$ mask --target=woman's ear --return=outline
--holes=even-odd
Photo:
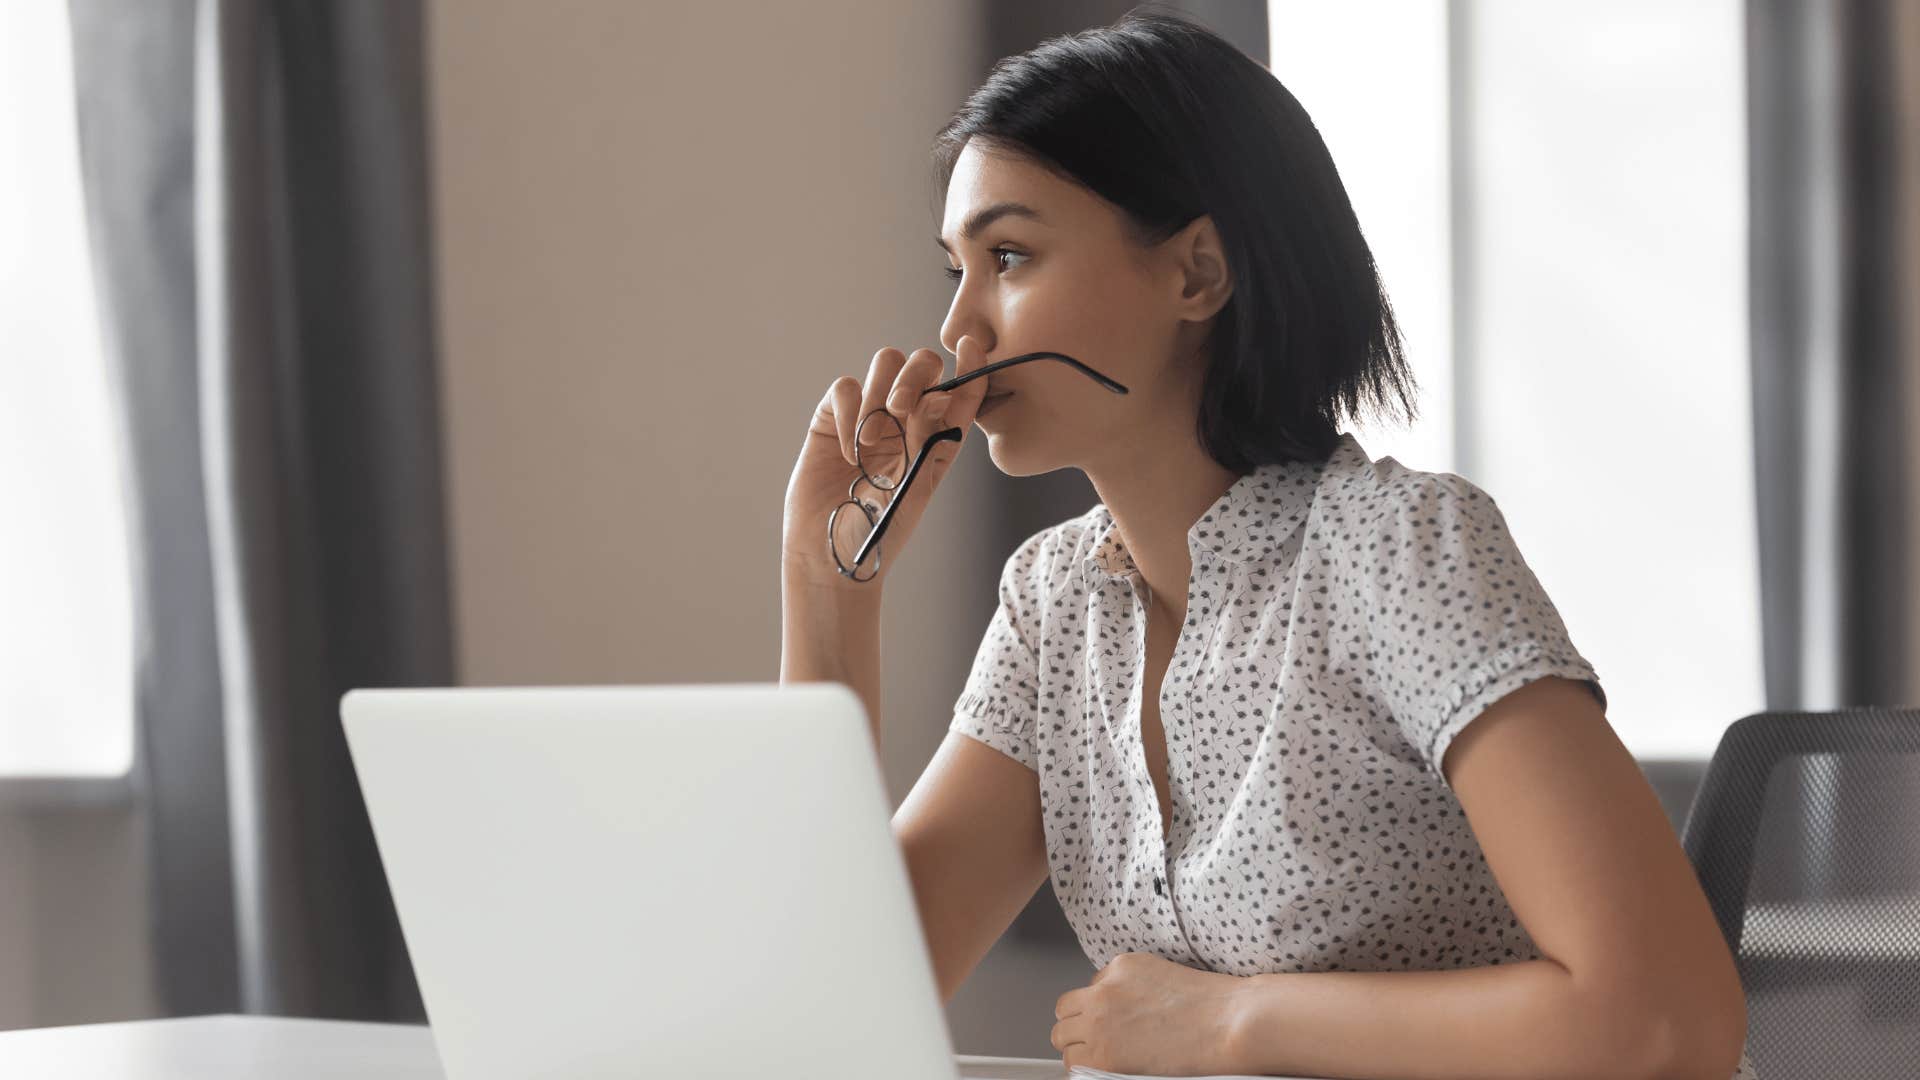
[[[1169,252],[1179,273],[1175,276],[1180,283],[1179,312],[1182,318],[1196,322],[1205,321],[1217,313],[1231,297],[1233,285],[1231,271],[1223,251],[1218,231],[1210,215],[1201,215],[1168,240]]]

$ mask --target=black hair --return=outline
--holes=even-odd
[[[957,159],[967,143],[1029,161],[1097,194],[1121,210],[1130,239],[1144,246],[1160,243],[1202,215],[1212,214],[1233,281],[1233,294],[1214,319],[1198,417],[1200,443],[1219,464],[1242,475],[1263,463],[1327,459],[1339,437],[1337,424],[1369,404],[1387,410],[1395,397],[1411,422],[1413,383],[1397,325],[1367,244],[1324,141],[1300,104],[1270,70],[1205,27],[1147,4],[1131,10],[1112,24],[1049,39],[1027,52],[1000,60],[937,136],[933,152],[937,196],[943,203]]]

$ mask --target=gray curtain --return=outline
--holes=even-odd
[[[1920,704],[1920,667],[1914,659],[1919,592],[1913,553],[1920,496],[1915,487],[1915,428],[1920,425],[1919,360],[1911,314],[1920,298],[1920,265],[1916,265],[1915,96],[1920,90],[1920,21],[1905,0],[1748,0],[1751,333],[1766,700],[1771,710]]]
[[[1920,176],[1916,174],[1920,114],[1920,6],[1905,0],[1748,0],[1751,327],[1766,705],[1771,711],[1919,705],[1920,571],[1914,556],[1920,501],[1914,457],[1920,416],[1920,346],[1912,315],[1920,301]],[[1835,822],[1874,820],[1888,806],[1911,805],[1911,773],[1871,759],[1823,756],[1784,770],[1778,836],[1825,837]],[[1920,873],[1912,851],[1884,838],[1874,858],[1835,860],[1833,842],[1807,842],[1781,855],[1766,888],[1781,896],[1822,898],[1871,895]]]
[[[135,521],[140,811],[148,824],[154,940],[161,1007],[173,1015],[225,1011],[362,1019],[421,1019],[424,1015],[339,724],[337,700],[349,687],[453,684],[428,235],[422,19],[418,4],[375,0],[318,4],[241,0],[71,0],[83,172],[106,347],[116,381]]]

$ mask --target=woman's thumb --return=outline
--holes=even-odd
[[[947,426],[961,426],[964,430],[971,426],[974,417],[988,390],[989,376],[973,379],[951,391],[951,399],[945,411]],[[979,368],[979,343],[969,336],[963,336],[956,345],[956,375]]]

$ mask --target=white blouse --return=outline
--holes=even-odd
[[[1604,708],[1606,693],[1516,546],[1493,499],[1460,475],[1411,470],[1390,457],[1375,461],[1346,433],[1326,462],[1266,465],[1239,479],[1190,529],[1191,572],[1184,623],[1159,691],[1172,822],[1165,834],[1141,739],[1140,672],[1146,649],[1146,589],[1104,504],[1032,536],[1005,563],[999,599],[949,726],[1036,770],[1053,890],[1096,969],[1124,951],[1149,952],[1201,970],[1247,975],[1278,972],[1437,970],[1533,959],[1540,955],[1499,889],[1440,764],[1451,739],[1494,701],[1545,675],[1584,680]],[[1744,1054],[1736,1080],[1755,1076]]]

